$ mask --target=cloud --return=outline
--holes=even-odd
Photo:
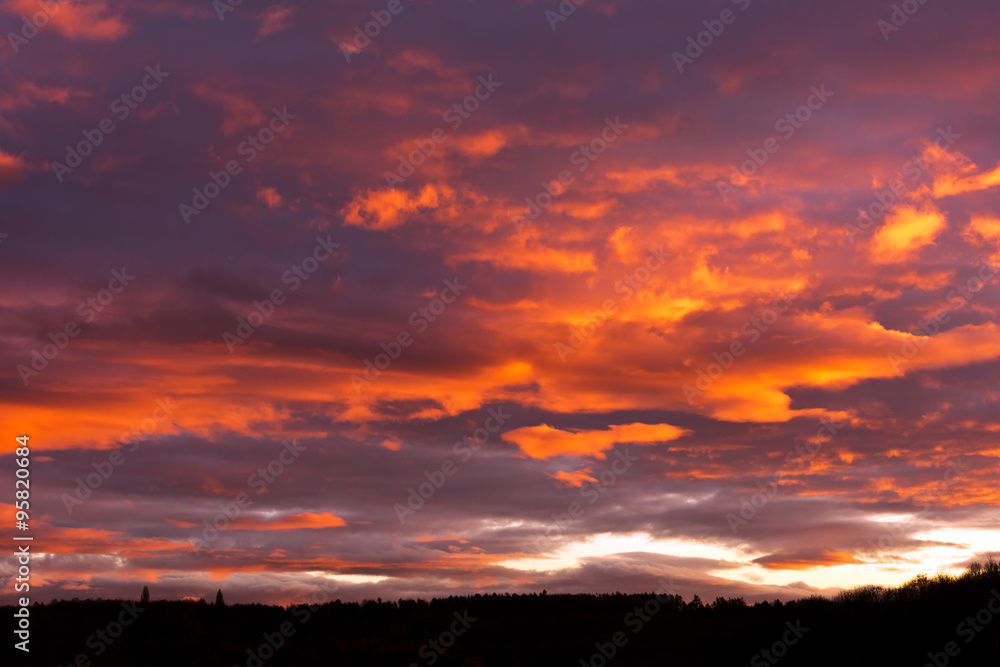
[[[560,470],[555,473],[546,473],[551,477],[556,480],[558,484],[568,487],[582,487],[585,482],[595,482],[599,481],[591,475],[593,471],[589,468],[570,472]]]
[[[977,172],[975,165],[963,156],[953,158],[949,164],[951,168],[934,179],[933,192],[935,197],[939,198],[990,189],[1000,184],[1000,164],[991,170]]]
[[[294,17],[297,11],[297,7],[290,7],[282,5],[272,5],[266,9],[260,14],[259,19],[261,24],[257,34],[257,40],[269,35],[278,33],[286,30],[292,27]]]
[[[328,512],[320,513],[307,512],[266,519],[259,519],[251,517],[241,517],[231,524],[231,529],[258,530],[272,531],[281,530],[315,529],[342,527],[348,525],[345,520]]]
[[[51,4],[53,11],[46,11],[42,14],[48,17],[46,24],[50,23],[56,31],[71,40],[112,41],[118,40],[130,32],[131,27],[126,23],[122,14],[118,12],[117,8],[102,0],[83,2],[75,0],[68,0]],[[6,12],[14,14],[22,14],[32,17],[39,12],[40,6],[36,0],[7,0],[3,6]]]
[[[910,21],[889,50],[859,0],[819,9],[791,4],[779,15],[749,10],[682,73],[648,56],[652,45],[680,50],[708,16],[694,3],[620,2],[577,12],[553,33],[537,3],[427,3],[399,15],[348,62],[336,38],[353,41],[372,7],[310,1],[236,7],[221,23],[210,3],[68,2],[21,52],[0,54],[0,363],[0,433],[29,433],[36,444],[32,508],[55,533],[42,591],[54,597],[135,595],[144,583],[163,596],[210,596],[221,585],[233,601],[294,601],[323,582],[338,582],[342,599],[432,597],[445,592],[650,590],[662,575],[674,575],[691,595],[783,599],[952,568],[990,550],[982,525],[996,525],[1000,286],[976,262],[998,257],[997,174],[995,8],[956,7],[931,21]],[[836,95],[724,202],[715,184],[762,146],[780,119],[824,81]],[[292,438],[306,447],[213,549],[193,549],[190,539],[266,467]],[[122,118],[110,108],[152,62],[172,72],[168,84]],[[285,106],[297,119],[250,162],[236,147]],[[93,134],[105,117],[116,125],[62,184],[47,167]],[[897,178],[907,189],[854,244],[843,232]],[[441,116],[491,74],[504,84],[456,129]],[[393,189],[385,181],[437,127],[449,128],[445,141]],[[785,470],[769,502],[735,536],[725,519]],[[481,437],[491,409],[512,416],[468,457],[462,438]],[[217,186],[200,215],[185,225],[177,205]],[[11,30],[39,9],[34,0],[3,4]],[[432,303],[447,278],[469,289],[442,312]],[[609,149],[594,143],[609,117],[629,126]],[[110,272],[124,267],[137,279],[108,302]],[[961,132],[947,151],[927,142],[943,122]],[[393,507],[416,499],[424,500],[417,517],[400,524]],[[608,469],[626,449],[637,460],[610,485]],[[324,262],[314,255],[318,237],[342,247]],[[253,333],[232,351],[222,336],[250,327]],[[953,485],[942,480],[958,458],[966,469]],[[367,372],[373,384],[356,393],[350,376]],[[817,435],[824,418],[843,424],[833,436]],[[223,186],[220,172],[231,159],[242,168]],[[161,422],[153,413],[166,398],[177,407]],[[112,465],[96,490],[79,484]],[[93,492],[69,513],[64,496]],[[542,553],[527,551],[546,531],[552,539]],[[553,528],[575,502],[586,511]],[[891,548],[871,549],[891,529]],[[20,368],[41,368],[26,386]],[[521,225],[529,200],[541,209]],[[671,256],[656,266],[648,249]]]
[[[226,85],[220,86],[214,83],[198,82],[191,87],[194,94],[210,103],[220,107],[223,117],[222,128],[225,135],[230,135],[241,129],[262,124],[265,119],[265,109],[244,93],[233,90],[232,86]]]
[[[754,559],[753,562],[771,570],[809,570],[817,568],[846,564],[857,564],[862,562],[849,553],[845,552],[813,548],[790,553],[778,553]]]
[[[27,175],[27,171],[30,167],[22,157],[5,153],[0,148],[0,187],[18,181]]]
[[[385,230],[397,227],[407,222],[411,214],[418,213],[433,212],[455,201],[455,191],[447,186],[438,186],[428,184],[413,194],[403,190],[389,189],[369,190],[356,196],[345,208],[344,213],[345,224],[376,230]]]
[[[888,215],[886,224],[878,230],[875,236],[871,251],[873,259],[881,263],[897,263],[922,247],[931,243],[947,227],[947,221],[944,215],[930,204],[922,207],[904,206],[897,207]]]
[[[560,430],[544,424],[533,427],[524,427],[503,433],[505,439],[516,444],[525,455],[538,459],[547,459],[557,456],[590,456],[600,459],[606,458],[605,452],[617,444],[623,443],[643,445],[650,445],[677,439],[690,432],[668,424],[654,424],[632,423],[630,424],[612,425],[606,430]]]
[[[275,208],[281,206],[283,202],[283,200],[276,188],[262,187],[258,189],[257,198],[268,206],[268,208]]]

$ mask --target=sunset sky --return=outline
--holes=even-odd
[[[320,586],[350,600],[500,592],[642,592],[669,577],[683,596],[789,599],[956,569],[1000,551],[1000,47],[996,32],[1000,6],[991,3],[733,0],[706,3],[614,0],[390,0],[229,4],[228,0],[87,1],[0,0],[0,428],[4,489],[13,488],[15,435],[31,435],[34,599],[134,596],[147,584],[155,598],[209,598],[221,587],[229,602],[296,602]],[[2,602],[12,601],[13,560],[4,559]],[[13,492],[3,492],[4,522],[13,527]]]

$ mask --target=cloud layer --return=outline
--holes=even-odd
[[[345,598],[415,596],[496,590],[645,591],[666,575],[685,586],[684,595],[789,598],[959,566],[996,548],[1000,361],[1000,162],[997,45],[988,9],[927,4],[894,31],[891,5],[740,0],[711,7],[687,3],[594,1],[562,15],[557,2],[403,2],[398,13],[362,1],[256,5],[195,2],[58,3],[49,17],[31,0],[0,4],[0,154],[0,433],[10,441],[2,467],[11,471],[14,435],[30,434],[39,597],[134,596],[145,582],[160,595],[198,598],[222,586],[229,601],[294,601],[333,581]]]

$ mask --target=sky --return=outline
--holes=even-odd
[[[347,601],[501,592],[646,592],[668,580],[684,598],[790,599],[957,570],[998,552],[1000,465],[1000,117],[999,7],[986,3],[739,0],[695,3],[610,0],[247,2],[2,0],[0,9],[0,285],[0,468],[13,486],[16,436],[30,435],[32,594],[37,600],[134,596],[147,584],[154,598],[209,598],[220,587],[229,602],[293,603],[322,588]],[[4,560],[2,601],[13,601],[14,560]],[[14,534],[13,490],[0,500]]]

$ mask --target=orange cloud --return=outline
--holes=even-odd
[[[544,424],[532,427],[525,427],[504,433],[503,438],[517,445],[526,456],[538,459],[547,459],[556,456],[591,456],[601,459],[605,458],[604,451],[612,448],[617,443],[632,443],[642,445],[648,445],[677,439],[691,432],[668,424],[651,424],[633,423],[621,425],[611,425],[608,430],[560,430]]]
[[[579,219],[584,220],[598,220],[606,217],[609,212],[617,206],[618,202],[614,199],[603,199],[598,201],[560,200],[555,202],[550,208],[553,211]]]
[[[549,247],[533,239],[526,239],[501,249],[494,249],[486,255],[481,254],[477,255],[479,259],[496,263],[501,265],[543,272],[586,273],[595,271],[596,267],[593,253],[586,251],[574,251],[558,248]]]
[[[276,188],[270,187],[263,187],[258,189],[257,196],[258,200],[263,202],[270,208],[275,208],[279,206],[283,203],[283,200]]]
[[[281,5],[274,5],[269,7],[260,15],[259,19],[261,23],[256,39],[258,40],[268,35],[284,31],[292,27],[293,19],[297,9],[296,7],[288,7]]]
[[[843,388],[869,378],[893,377],[917,369],[945,368],[1000,358],[1000,338],[997,326],[991,323],[958,327],[931,337],[919,336],[887,329],[858,308],[835,313],[798,316],[794,326],[800,337],[808,335],[824,341],[825,351],[820,355],[790,347],[782,357],[746,355],[694,402],[696,407],[703,405],[716,418],[738,421],[786,421],[797,415],[824,415],[825,411],[792,411],[786,388],[798,386],[815,386]],[[899,357],[894,363],[890,353]]]
[[[51,10],[43,12],[49,16],[49,22],[57,32],[72,40],[113,41],[129,33],[129,27],[122,18],[108,3],[102,0],[89,0],[85,2],[56,2],[51,4]],[[3,6],[4,10],[14,14],[22,14],[30,17],[39,12],[40,6],[37,0],[8,0]]]
[[[615,191],[623,193],[630,193],[662,187],[668,185],[683,187],[688,187],[701,183],[707,183],[714,180],[709,169],[696,166],[688,168],[684,168],[672,166],[665,166],[658,168],[628,168],[624,170],[609,171],[605,176],[615,184]]]
[[[316,529],[342,527],[348,525],[345,520],[331,513],[325,512],[323,513],[300,513],[269,520],[265,520],[246,517],[238,519],[232,523],[232,528],[274,531],[300,529]]]
[[[424,536],[426,537],[420,537],[415,540],[417,542],[430,542],[449,541],[453,541],[458,542],[466,545],[469,541],[456,536],[436,537]]]
[[[454,148],[468,155],[478,158],[484,158],[494,155],[507,145],[507,139],[503,130],[495,129],[476,135],[455,137],[453,143]]]
[[[921,209],[914,206],[905,206],[895,209],[887,218],[887,223],[876,233],[871,251],[873,259],[881,263],[888,263],[901,261],[923,246],[930,244],[947,225],[946,217],[934,207],[928,205]]]
[[[45,526],[45,536],[52,541],[46,545],[45,550],[54,553],[115,555],[127,558],[153,554],[163,551],[186,551],[191,548],[188,542],[162,539],[133,537],[119,531],[91,528],[69,528]],[[46,522],[35,520],[34,527],[39,528]]]
[[[36,103],[55,104],[65,104],[73,97],[87,97],[89,93],[66,87],[61,88],[48,86],[42,86],[30,81],[25,81],[16,84],[11,90],[0,92],[0,112],[33,107]],[[10,127],[9,123],[4,120],[0,120],[0,127]]]
[[[447,186],[437,186],[429,184],[424,186],[419,192],[413,193],[395,189],[370,190],[357,196],[345,206],[344,215],[346,224],[373,230],[387,230],[400,226],[406,222],[409,215],[419,212],[432,211],[455,199],[455,191]]]
[[[25,175],[26,171],[30,168],[28,163],[21,157],[7,154],[0,148],[0,186],[18,180]]]
[[[788,554],[779,553],[755,559],[751,561],[769,570],[807,570],[822,567],[827,567],[846,564],[858,564],[863,563],[853,555],[845,551],[825,550],[807,550]]]
[[[1000,184],[1000,164],[991,170],[983,172],[979,172],[974,164],[964,156],[947,154],[950,159],[946,162],[946,169],[934,179],[933,192],[935,198],[957,195],[963,193],[988,189]]]
[[[981,216],[973,216],[964,234],[966,240],[974,243],[980,240],[993,241],[1000,240],[1000,218]]]
[[[589,467],[584,469],[571,472],[563,471],[559,471],[555,474],[547,473],[549,477],[551,477],[557,480],[558,485],[565,487],[582,487],[585,482],[592,482],[597,483],[598,480],[589,474],[592,470]]]

